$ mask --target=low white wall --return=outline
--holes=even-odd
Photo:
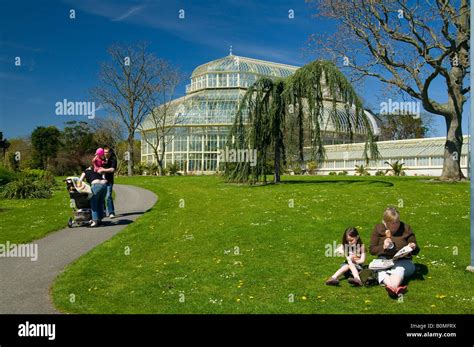
[[[408,168],[404,168],[406,176],[441,176],[442,170],[442,166],[438,167],[426,167]],[[343,172],[344,170],[348,172],[348,175],[355,175],[355,169],[345,169],[341,168],[335,169],[324,169],[320,169],[316,171],[318,175],[329,175],[330,172],[337,172],[335,173]],[[378,169],[370,169],[369,172],[373,177],[378,170]],[[467,177],[467,167],[462,167],[461,169],[464,175]],[[385,168],[379,170],[385,171],[387,169]]]

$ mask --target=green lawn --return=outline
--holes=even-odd
[[[3,244],[8,241],[11,243],[25,243],[42,237],[51,232],[67,227],[67,223],[68,219],[72,214],[69,195],[64,187],[60,185],[55,189],[51,198],[47,199],[38,199],[12,200],[0,199],[0,243]]]
[[[132,184],[152,190],[158,194],[159,200],[155,207],[115,237],[96,248],[68,267],[52,288],[54,302],[61,311],[76,313],[390,313],[474,313],[474,274],[464,271],[469,262],[469,183],[446,184],[430,182],[422,178],[359,177],[285,177],[285,184],[254,187],[227,184],[217,177],[134,177],[118,179],[119,183]],[[343,280],[340,287],[325,287],[324,282],[339,266],[342,258],[325,257],[325,245],[339,242],[344,229],[351,225],[358,226],[367,245],[373,225],[381,220],[383,209],[388,205],[401,205],[402,220],[413,226],[422,250],[414,262],[426,266],[428,272],[411,281],[403,302],[390,299],[382,287],[354,288]],[[290,199],[294,199],[294,208],[289,207]],[[131,254],[124,254],[128,246]]]

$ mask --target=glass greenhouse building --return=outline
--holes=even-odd
[[[294,66],[231,55],[198,66],[191,75],[191,83],[186,86],[186,95],[172,101],[168,106],[170,115],[175,118],[170,122],[168,135],[165,141],[165,150],[164,163],[165,167],[172,163],[177,164],[180,171],[199,174],[216,172],[219,166],[218,159],[219,151],[225,148],[229,132],[237,112],[238,106],[248,87],[261,77],[279,78],[291,76],[299,67]],[[324,144],[340,144],[349,142],[348,133],[343,129],[337,133],[329,117],[325,117],[326,122],[322,124]],[[151,163],[156,162],[152,148],[142,136],[141,145],[141,160],[145,163]],[[361,121],[355,125],[354,110],[350,110],[352,122],[351,127],[354,131],[354,140],[365,138],[366,131]],[[148,141],[156,144],[156,137],[154,138],[153,122],[146,120],[143,125]],[[348,130],[350,124],[345,124],[346,117],[341,116],[346,112],[344,104],[340,103],[337,108],[339,117]],[[370,113],[366,112],[375,135],[379,132],[375,119]],[[324,112],[332,112],[329,103]]]

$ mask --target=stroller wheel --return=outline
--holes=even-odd
[[[73,220],[71,216],[68,221],[68,227],[71,228],[72,228],[73,224]]]

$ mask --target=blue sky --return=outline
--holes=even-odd
[[[113,43],[132,43],[138,41],[147,41],[153,53],[179,67],[185,76],[189,77],[196,66],[229,54],[231,44],[236,55],[296,65],[303,65],[315,58],[303,53],[309,35],[334,29],[332,23],[311,18],[312,11],[304,1],[259,1],[237,0],[205,1],[169,1],[67,0],[52,0],[10,1],[2,0],[0,6],[0,128],[7,138],[29,135],[37,125],[55,125],[61,128],[68,120],[88,120],[83,116],[55,116],[55,103],[64,99],[71,101],[91,101],[88,91],[98,83],[99,63],[109,60],[105,49]],[[380,84],[375,80],[369,80],[358,93],[366,100],[373,101],[373,97],[380,89]],[[445,136],[444,119],[436,116],[432,136]],[[184,85],[190,82],[187,78],[178,89],[178,95],[184,95]],[[180,8],[185,10],[185,20],[177,18]],[[76,19],[69,19],[70,8],[76,11]],[[287,12],[294,9],[295,19],[289,19]],[[437,88],[432,95],[443,95],[443,89]],[[21,66],[15,66],[15,57],[21,57]],[[463,123],[463,132],[467,132],[467,115]],[[99,111],[97,115],[102,116],[104,111]]]

